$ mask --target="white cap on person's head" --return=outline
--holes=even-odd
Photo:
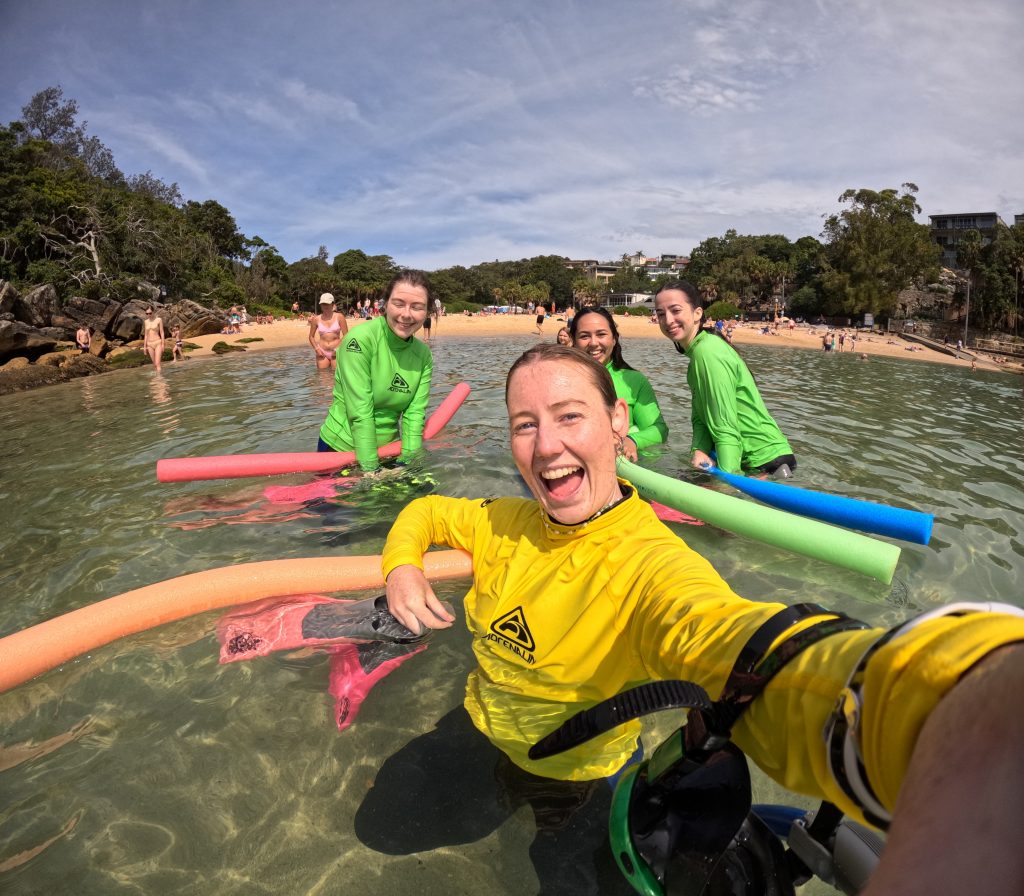
[[[334,304],[335,302],[334,296],[330,293],[323,293],[319,299],[319,304]]]

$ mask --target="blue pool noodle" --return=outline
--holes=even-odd
[[[819,492],[729,473],[712,466],[706,470],[747,495],[773,507],[836,525],[925,545],[929,543],[934,517],[930,514]]]

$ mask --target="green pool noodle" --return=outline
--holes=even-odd
[[[621,459],[617,467],[620,475],[631,483],[642,496],[731,532],[869,576],[886,584],[891,583],[900,554],[898,546],[854,532],[677,480]]]

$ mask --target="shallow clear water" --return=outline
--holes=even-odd
[[[471,660],[465,631],[458,628],[433,639],[429,649],[376,685],[353,726],[339,735],[332,722],[325,656],[299,651],[223,666],[218,664],[214,612],[123,639],[0,696],[0,890],[6,894],[67,893],[534,893],[538,885],[526,851],[534,835],[532,813],[522,808],[494,833],[470,845],[403,857],[383,856],[364,847],[353,833],[352,818],[383,760],[459,703]],[[196,571],[254,560],[379,552],[389,523],[404,503],[430,486],[349,491],[342,500],[289,508],[264,501],[262,480],[160,485],[154,479],[157,458],[192,455],[311,450],[330,398],[330,377],[311,368],[306,351],[294,350],[166,366],[162,379],[147,371],[127,371],[0,399],[0,636],[135,587]],[[1020,377],[921,363],[752,347],[742,350],[774,415],[797,449],[800,485],[933,512],[937,521],[930,546],[905,545],[892,586],[706,527],[677,528],[744,596],[816,601],[886,625],[913,611],[959,599],[1024,601],[1024,434]],[[463,378],[474,392],[421,465],[439,493],[466,496],[524,493],[507,452],[502,386],[508,365],[531,341],[436,340],[434,404]],[[668,474],[681,471],[689,433],[684,363],[665,341],[636,341],[626,346],[626,358],[651,378],[672,432],[670,448],[644,462]],[[466,583],[448,583],[438,593],[458,605]],[[415,795],[395,811],[415,813]],[[275,482],[295,485],[309,479],[291,475]]]

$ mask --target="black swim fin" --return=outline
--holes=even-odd
[[[323,640],[342,639],[373,641],[384,641],[401,644],[419,642],[428,636],[429,630],[416,634],[403,625],[389,612],[385,594],[377,597],[353,602],[322,604],[313,607],[302,620],[302,634],[304,638]]]

